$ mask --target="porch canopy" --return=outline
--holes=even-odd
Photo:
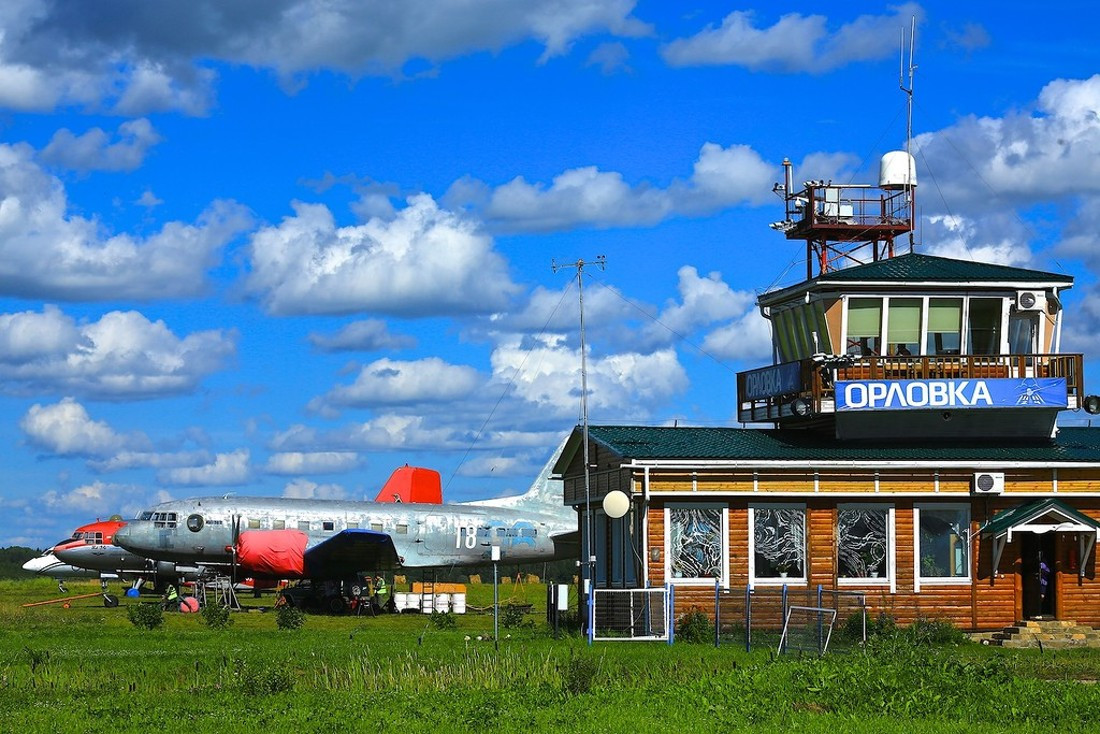
[[[980,530],[981,534],[993,539],[993,570],[998,568],[1005,545],[1011,541],[1014,533],[1030,532],[1040,534],[1048,532],[1076,532],[1079,538],[1079,575],[1083,576],[1086,565],[1100,533],[1100,523],[1077,510],[1056,499],[1046,499],[1030,502],[998,513]]]

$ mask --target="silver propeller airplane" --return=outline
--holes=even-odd
[[[143,557],[180,564],[233,566],[245,574],[260,578],[342,579],[363,571],[477,565],[490,561],[493,546],[499,547],[502,563],[537,562],[576,557],[578,550],[577,515],[563,504],[560,481],[548,479],[556,453],[525,495],[468,503],[434,504],[426,502],[369,502],[309,499],[244,497],[204,497],[163,503],[149,509],[115,533],[114,543]]]

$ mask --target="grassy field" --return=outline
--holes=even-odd
[[[588,646],[578,636],[552,640],[540,614],[529,615],[522,626],[502,629],[499,652],[484,637],[492,633],[491,615],[457,616],[454,629],[437,629],[426,616],[406,615],[371,618],[309,616],[300,630],[278,630],[273,612],[238,613],[227,629],[209,629],[199,615],[168,614],[162,628],[144,631],[129,622],[126,605],[107,610],[97,598],[75,601],[68,610],[58,605],[23,609],[20,604],[58,596],[49,580],[0,583],[0,732],[89,731],[331,731],[434,732],[458,729],[600,732],[746,731],[823,732],[1070,732],[1100,730],[1100,651],[1003,651],[970,644],[948,648],[918,647],[903,638],[884,641],[871,650],[819,659],[776,659],[767,650],[750,654],[732,647],[619,643]],[[544,586],[510,588],[501,596],[542,606]],[[491,601],[491,586],[470,588],[470,603],[479,607]],[[97,585],[73,585],[72,595],[97,590]]]

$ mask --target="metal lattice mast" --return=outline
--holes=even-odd
[[[587,368],[583,294],[583,272],[586,262],[581,258],[574,263],[560,265],[552,260],[552,270],[556,273],[561,269],[570,267],[576,269],[579,294],[580,328],[581,384],[582,390],[581,399],[584,475],[585,505],[584,545],[587,556],[582,566],[582,576],[588,583],[587,593],[590,600],[594,581],[592,571],[595,557],[592,546],[592,527],[589,446]],[[593,263],[602,270],[606,267],[606,259],[602,254],[595,258]]]

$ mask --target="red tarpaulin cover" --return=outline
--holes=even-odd
[[[394,471],[375,499],[376,502],[396,502],[442,504],[441,478],[439,472],[430,469],[405,465]]]
[[[263,530],[242,532],[238,541],[238,562],[241,568],[251,575],[281,578],[302,578],[305,574],[304,554],[307,543],[307,534],[298,530]]]

